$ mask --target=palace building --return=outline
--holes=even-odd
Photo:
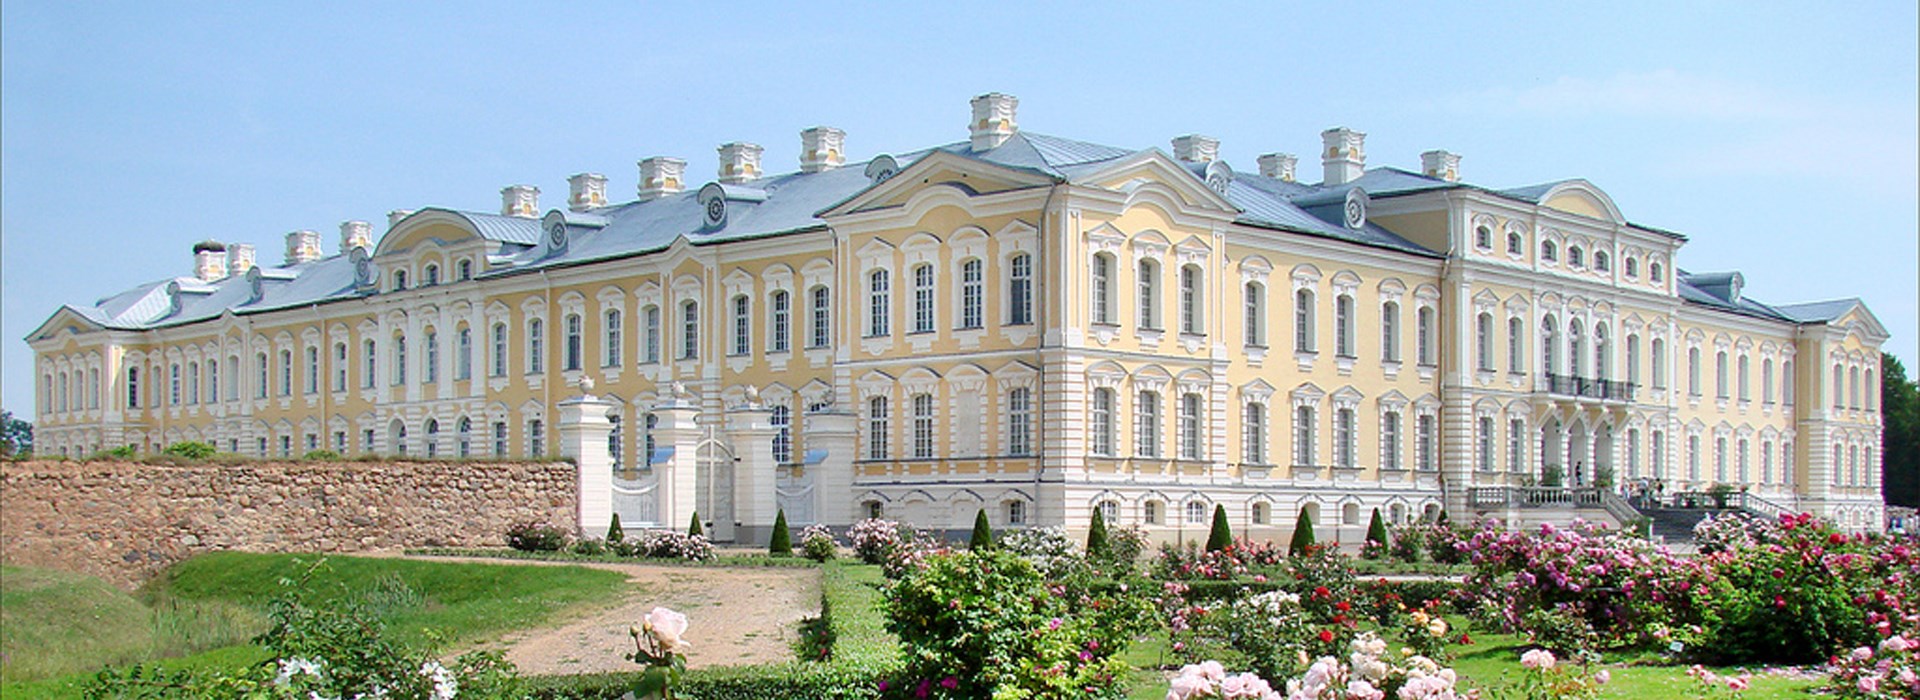
[[[1749,298],[1739,272],[1685,272],[1674,265],[1685,236],[1628,220],[1601,189],[1579,178],[1507,189],[1466,183],[1457,154],[1429,150],[1410,169],[1368,164],[1364,133],[1340,127],[1322,132],[1318,183],[1303,181],[1291,154],[1263,154],[1251,173],[1227,165],[1209,136],[1178,136],[1169,151],[1099,145],[1021,130],[1011,95],[974,97],[966,140],[847,164],[842,130],[805,129],[798,171],[771,173],[754,143],[725,143],[710,179],[671,156],[640,159],[635,195],[616,202],[602,174],[573,175],[564,207],[542,211],[537,187],[505,187],[498,213],[431,208],[390,213],[383,236],[365,221],[344,222],[334,253],[313,230],[288,234],[284,261],[263,265],[250,244],[196,243],[190,273],[61,308],[28,338],[36,357],[40,452],[77,456],[124,445],[147,451],[190,439],[249,456],[288,457],[319,449],[428,457],[528,456],[554,452],[563,404],[587,387],[613,404],[605,426],[617,510],[629,525],[682,526],[695,508],[718,540],[763,541],[777,508],[793,522],[843,525],[876,514],[938,529],[965,529],[984,508],[997,526],[1086,525],[1093,510],[1166,539],[1203,537],[1217,503],[1242,534],[1282,537],[1303,509],[1320,526],[1359,532],[1373,508],[1395,521],[1479,512],[1510,517],[1543,500],[1623,521],[1619,493],[1733,491],[1752,511],[1814,511],[1856,529],[1880,528],[1879,323],[1858,299],[1775,305]]]

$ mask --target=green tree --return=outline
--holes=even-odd
[[[698,512],[696,511],[691,515],[688,531],[688,536],[698,536],[705,535],[700,521]]]
[[[623,542],[625,538],[624,530],[618,512],[612,514],[609,529],[606,535],[605,539],[608,544]]]
[[[1316,544],[1312,521],[1306,508],[1302,507],[1297,520],[1289,546],[1289,556],[1301,556]]]
[[[1888,504],[1920,508],[1920,387],[1909,377],[1902,363],[1892,354],[1883,353],[1882,358],[1880,414],[1883,426],[1881,451],[1883,496]]]
[[[1089,558],[1098,559],[1106,556],[1109,551],[1107,529],[1101,509],[1096,507],[1093,511],[1086,547],[1086,552]]]
[[[1384,546],[1389,543],[1387,529],[1378,507],[1373,509],[1366,537],[1367,541]]]
[[[33,423],[16,418],[10,411],[0,410],[0,457],[21,457],[30,456],[33,451]]]
[[[970,550],[977,552],[985,552],[993,549],[994,537],[987,514],[983,508],[978,511],[971,535],[969,546]]]
[[[784,509],[778,509],[776,519],[770,540],[769,553],[775,556],[791,556],[792,552],[791,536],[788,523],[784,513]]]
[[[1232,545],[1232,536],[1226,512],[1223,505],[1216,504],[1211,529],[1206,545],[1206,551],[1221,551]]]

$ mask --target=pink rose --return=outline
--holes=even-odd
[[[645,630],[661,647],[670,652],[676,651],[688,644],[682,637],[689,625],[688,618],[683,614],[664,607],[656,607],[642,620]]]

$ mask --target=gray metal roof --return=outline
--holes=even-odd
[[[1821,323],[1835,320],[1857,306],[1863,306],[1863,301],[1856,297],[1824,301],[1781,305],[1774,308],[1778,311],[1803,323]]]

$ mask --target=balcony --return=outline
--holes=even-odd
[[[1545,374],[1542,388],[1548,393],[1553,395],[1623,402],[1633,401],[1638,385],[1627,382],[1549,373]]]

